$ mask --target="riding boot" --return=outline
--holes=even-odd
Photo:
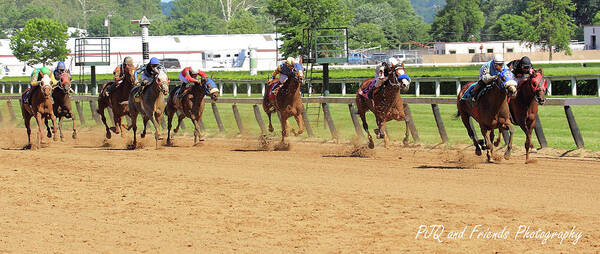
[[[481,87],[485,84],[482,84],[482,81],[478,81],[476,85],[473,88],[471,92],[471,102],[475,103],[479,98],[479,94]]]

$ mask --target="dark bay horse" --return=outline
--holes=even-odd
[[[538,105],[543,105],[546,99],[545,96],[547,85],[546,81],[543,77],[543,69],[538,69],[528,78],[519,83],[517,90],[517,96],[509,102],[509,106],[513,121],[523,130],[526,135],[525,147],[526,151],[526,161],[529,161],[529,151],[533,146],[531,139],[531,134],[536,124],[536,117],[538,113]]]
[[[374,129],[376,134],[379,138],[384,138],[386,148],[389,148],[389,140],[386,129],[386,122],[393,120],[402,121],[406,121],[406,126],[404,144],[408,143],[409,130],[400,93],[409,90],[410,82],[404,68],[404,64],[398,67],[389,66],[385,63],[377,67],[377,75],[379,80],[375,81],[375,77],[363,81],[356,96],[357,111],[362,121],[364,130],[367,132],[369,141],[369,148],[374,149],[374,143],[371,135],[369,131],[366,119],[366,112],[370,110],[375,114],[378,129]],[[363,96],[361,91],[374,82],[381,82],[380,88],[370,88],[378,90],[373,91],[372,99]],[[406,77],[399,81],[397,77]]]
[[[130,93],[128,103],[129,111],[129,115],[132,121],[130,126],[128,128],[132,127],[134,132],[134,138],[133,143],[130,147],[131,149],[135,149],[137,144],[136,134],[137,130],[137,118],[138,114],[142,115],[144,128],[141,134],[141,138],[144,138],[146,134],[146,127],[149,120],[153,123],[155,130],[155,134],[156,148],[159,149],[158,140],[160,139],[159,128],[162,117],[163,110],[165,109],[165,97],[168,93],[170,80],[165,72],[161,70],[153,82],[145,86],[147,86],[142,92],[140,96],[140,101],[136,103],[135,95],[142,86],[137,86],[132,89]]]
[[[40,89],[34,89],[29,96],[30,105],[23,103],[25,95],[30,89],[28,89],[21,95],[21,109],[28,137],[28,144],[22,149],[31,149],[32,146],[31,141],[31,128],[30,121],[32,117],[35,117],[38,127],[38,140],[37,144],[38,148],[41,147],[42,135],[42,124],[43,126],[42,118],[48,119],[48,118],[52,120],[53,128],[53,139],[57,141],[56,131],[55,116],[53,110],[53,103],[51,95],[53,89],[51,79],[49,75],[44,75],[38,85]]]
[[[295,136],[302,134],[304,132],[303,119],[303,106],[300,91],[300,87],[304,81],[304,73],[301,65],[296,64],[292,70],[293,74],[288,77],[284,84],[280,84],[279,91],[274,99],[269,98],[269,92],[274,84],[279,81],[276,79],[270,84],[263,97],[263,109],[267,115],[269,120],[269,131],[273,132],[274,129],[272,125],[271,116],[272,112],[279,112],[282,129],[282,138],[281,143],[284,143],[285,139],[289,134],[290,125],[287,119],[293,116],[298,124],[298,131],[291,129]]]
[[[97,113],[100,114],[102,121],[106,129],[106,138],[111,139],[111,130],[116,134],[120,133],[122,137],[124,136],[123,129],[124,124],[122,122],[123,116],[127,116],[129,111],[128,103],[129,95],[135,84],[135,75],[134,77],[135,68],[125,65],[124,70],[124,78],[121,84],[117,87],[109,94],[105,91],[110,87],[116,85],[115,82],[108,82],[104,84],[98,99],[98,106]],[[104,111],[108,107],[113,113],[114,127],[108,127]]]
[[[58,128],[60,136],[61,141],[64,141],[64,137],[62,131],[62,122],[63,118],[71,118],[73,127],[72,138],[75,139],[77,138],[77,133],[72,109],[70,96],[71,90],[71,78],[69,74],[65,72],[59,78],[58,85],[54,88],[52,93],[53,103],[53,111],[55,116],[58,117]],[[48,119],[45,119],[45,123],[47,130],[47,137],[51,137],[50,126],[49,128]]]
[[[477,105],[472,105],[470,101],[461,100],[461,97],[473,82],[469,83],[462,88],[457,98],[457,105],[458,111],[457,116],[460,116],[469,136],[472,140],[476,150],[476,155],[481,155],[481,148],[486,149],[488,162],[493,162],[493,146],[491,141],[494,139],[494,129],[505,130],[510,130],[510,135],[509,142],[507,145],[507,149],[504,155],[505,159],[509,159],[511,154],[512,146],[512,139],[514,131],[510,118],[510,114],[508,106],[508,97],[514,98],[517,93],[516,88],[517,84],[509,70],[506,70],[492,83],[490,88],[479,98]],[[480,125],[481,132],[484,138],[480,149],[480,142],[475,139],[474,132],[469,122],[469,117],[473,117]]]
[[[190,92],[179,99],[181,103],[176,103],[177,98],[177,94],[184,91],[179,91],[182,87],[180,86],[170,93],[166,104],[165,112],[168,118],[168,127],[167,144],[172,145],[171,135],[172,121],[173,117],[177,112],[177,125],[173,132],[177,133],[178,132],[181,122],[187,117],[191,119],[194,125],[194,144],[203,139],[200,139],[199,124],[202,120],[202,116],[205,106],[204,99],[205,95],[209,95],[214,102],[218,99],[219,91],[217,90],[210,94],[207,94],[211,92],[206,90],[206,84],[194,83]]]

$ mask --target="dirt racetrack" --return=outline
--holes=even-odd
[[[515,156],[511,160],[493,164],[483,163],[483,157],[475,157],[471,147],[438,148],[422,145],[407,147],[396,144],[388,151],[379,143],[374,151],[354,150],[352,145],[293,140],[290,151],[264,151],[255,138],[210,138],[194,148],[190,137],[176,136],[176,147],[154,148],[153,135],[148,135],[142,148],[134,151],[123,150],[127,143],[119,137],[104,143],[101,129],[81,132],[77,141],[51,142],[39,150],[25,151],[19,150],[25,143],[25,131],[20,128],[1,128],[0,140],[0,252],[79,252],[184,252],[207,253],[240,252],[246,253],[333,252],[459,252],[515,252],[519,253],[558,252],[596,253],[600,251],[600,160],[595,156],[560,158],[561,151],[541,151],[532,155],[538,161],[525,165],[521,144],[516,144]],[[419,231],[430,225],[444,225],[436,240]],[[480,231],[498,232],[504,230],[505,238],[478,237]],[[545,241],[545,232],[568,235],[562,242],[557,234]],[[451,239],[452,233],[465,230],[464,235]],[[531,228],[519,235],[522,224]]]

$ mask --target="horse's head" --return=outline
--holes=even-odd
[[[508,70],[505,70],[499,74],[499,78],[497,79],[499,83],[499,87],[506,90],[507,95],[512,98],[516,97],[517,91],[517,82],[512,71]]]
[[[156,78],[155,83],[155,84],[158,88],[163,94],[163,95],[167,95],[168,93],[169,88],[168,88],[170,81],[166,73],[162,70],[160,70],[160,71]]]
[[[294,78],[302,83],[303,83],[305,78],[304,73],[303,66],[299,63],[295,63],[292,69],[292,71],[294,74]]]
[[[127,64],[128,65],[124,65],[123,70],[121,70],[124,74],[124,81],[126,81],[130,84],[134,84],[135,80],[135,70],[137,69],[135,66]]]
[[[216,101],[218,99],[219,93],[220,92],[218,88],[211,86],[212,83],[214,86],[214,82],[212,80],[212,74],[210,79],[209,79],[206,77],[202,77],[200,81],[200,86],[202,86],[202,91],[203,89],[204,94],[210,96],[210,98],[214,101]]]
[[[541,69],[537,69],[539,70],[534,70],[534,71],[529,78],[531,80],[530,84],[533,92],[534,92],[536,100],[539,105],[543,105],[545,103],[546,99],[545,94],[547,90],[547,83],[546,79],[543,78],[543,70]]]
[[[42,80],[41,78],[41,83],[39,84],[40,88],[41,91],[44,97],[44,98],[48,98],[51,95],[53,87],[52,82],[52,78],[51,80],[50,75],[43,75]]]
[[[409,90],[411,81],[409,76],[406,72],[404,65],[404,63],[402,63],[401,66],[396,67],[395,70],[395,74],[397,77],[396,79],[401,82],[400,83],[401,92],[405,92]]]
[[[58,82],[58,88],[62,90],[65,94],[70,94],[71,90],[71,78],[68,73],[64,72],[63,72],[59,78]]]

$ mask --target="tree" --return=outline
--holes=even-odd
[[[189,35],[200,34],[225,34],[226,25],[224,21],[214,15],[210,15],[205,13],[197,12],[192,12],[183,17],[178,19],[173,22],[173,29],[179,34]]]
[[[350,29],[349,43],[349,47],[354,49],[361,48],[366,48],[378,46],[382,46],[383,47],[387,45],[387,41],[385,36],[380,26],[370,23],[362,23]]]
[[[483,29],[484,33],[482,37],[483,40],[501,40],[494,31],[490,28],[495,25],[501,16],[508,14],[519,15],[525,10],[526,6],[526,1],[518,0],[481,0],[480,5],[483,12],[485,21]]]
[[[68,39],[67,28],[65,24],[56,22],[49,19],[34,18],[27,21],[24,28],[11,37],[10,46],[14,56],[21,61],[26,63],[30,66],[41,63],[45,65],[49,63],[65,59],[70,51],[65,47]]]
[[[378,3],[366,3],[359,6],[354,9],[354,17],[353,24],[356,25],[363,23],[369,23],[378,25],[380,29],[387,23],[392,23],[395,19],[391,5],[385,2]]]
[[[453,42],[478,40],[480,37],[480,31],[484,24],[483,12],[479,9],[479,0],[448,0],[446,5],[435,17],[431,29],[431,33],[434,40],[438,41]]]
[[[588,25],[592,24],[594,15],[600,8],[600,0],[572,0],[575,4],[575,10],[573,13],[573,17],[575,21],[575,24],[579,26]]]
[[[497,40],[526,40],[528,35],[534,31],[532,27],[523,16],[516,15],[510,14],[503,14],[489,30],[494,33]]]
[[[343,27],[349,25],[352,18],[352,14],[343,4],[342,0],[270,0],[268,6],[269,11],[276,19],[278,32],[282,34],[282,38],[284,42],[281,48],[282,53],[286,56],[296,56],[300,54],[300,49],[302,42],[302,29],[307,28],[332,27]]]
[[[595,24],[600,24],[600,11],[598,12],[597,12],[593,18],[592,23],[592,24],[597,25]]]
[[[549,50],[549,59],[552,60],[552,54],[554,50],[558,51],[565,50],[567,54],[571,54],[569,46],[570,40],[574,33],[576,27],[568,13],[575,10],[575,5],[569,0],[529,0],[527,10],[522,14],[532,26],[533,30],[527,37],[527,41],[542,45]]]
[[[262,32],[256,20],[254,15],[253,15],[248,11],[243,10],[237,12],[234,17],[230,20],[227,26],[228,33],[235,34],[247,34],[260,33]]]

